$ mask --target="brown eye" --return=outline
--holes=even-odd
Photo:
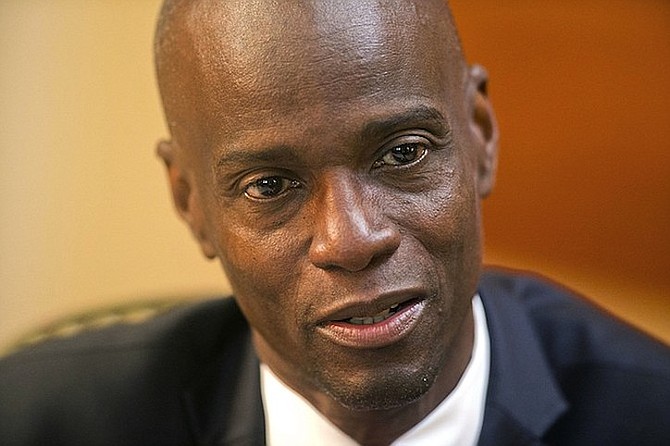
[[[423,144],[413,143],[408,143],[392,147],[391,149],[384,153],[382,157],[374,163],[374,167],[380,167],[385,165],[394,166],[401,166],[411,164],[417,161],[423,157],[427,150]]]
[[[270,199],[281,195],[290,189],[300,187],[300,182],[279,176],[271,176],[257,179],[245,187],[245,193],[248,197],[261,200],[266,199]]]

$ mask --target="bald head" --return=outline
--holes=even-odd
[[[339,97],[339,89],[349,87],[353,76],[360,80],[362,72],[371,88],[398,88],[389,80],[391,72],[412,74],[417,54],[421,55],[421,69],[434,72],[454,87],[464,79],[465,67],[456,30],[447,3],[442,0],[396,0],[392,1],[352,0],[324,1],[306,0],[286,2],[264,1],[167,0],[162,9],[155,38],[155,59],[160,90],[171,133],[174,138],[187,129],[195,132],[194,123],[187,123],[185,114],[198,113],[208,101],[225,99],[227,107],[240,110],[249,103],[260,104],[259,96],[270,92],[274,95],[283,90],[285,101],[297,103],[312,102],[315,91],[310,87],[330,82],[333,98],[324,98],[332,103]],[[219,125],[226,127],[226,122],[220,121]]]

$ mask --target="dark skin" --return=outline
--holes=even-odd
[[[465,65],[447,6],[438,0],[354,1],[295,1],[263,4],[239,1],[201,1],[174,1],[164,10],[157,37],[157,72],[171,138],[159,144],[158,152],[165,162],[176,207],[208,258],[218,258],[230,281],[238,303],[250,325],[259,359],[346,433],[363,445],[387,445],[421,420],[453,390],[471,357],[473,338],[471,298],[475,292],[481,264],[480,202],[491,190],[495,168],[498,132],[486,91],[486,73],[480,68]],[[388,319],[363,326],[353,322],[381,315]]]

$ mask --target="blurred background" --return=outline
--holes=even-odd
[[[670,344],[670,81],[670,3],[665,0],[507,0],[451,0],[469,61],[485,64],[491,76],[490,92],[501,124],[501,149],[498,182],[493,196],[485,203],[486,261],[492,264],[533,270],[577,290],[614,313]],[[166,134],[153,77],[151,40],[160,0],[0,0],[0,339],[0,349],[29,330],[72,313],[140,299],[224,294],[229,289],[217,263],[204,261],[186,228],[175,218],[161,164],[154,155],[155,142]]]

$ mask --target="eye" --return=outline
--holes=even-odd
[[[418,143],[405,143],[393,147],[384,153],[380,159],[376,160],[373,166],[375,169],[385,165],[394,166],[401,166],[413,164],[423,158],[427,152],[427,149],[424,144]]]
[[[300,182],[279,176],[270,176],[256,179],[250,183],[244,188],[244,192],[247,197],[258,200],[265,200],[277,197],[285,193],[290,189],[299,188],[300,186]]]

